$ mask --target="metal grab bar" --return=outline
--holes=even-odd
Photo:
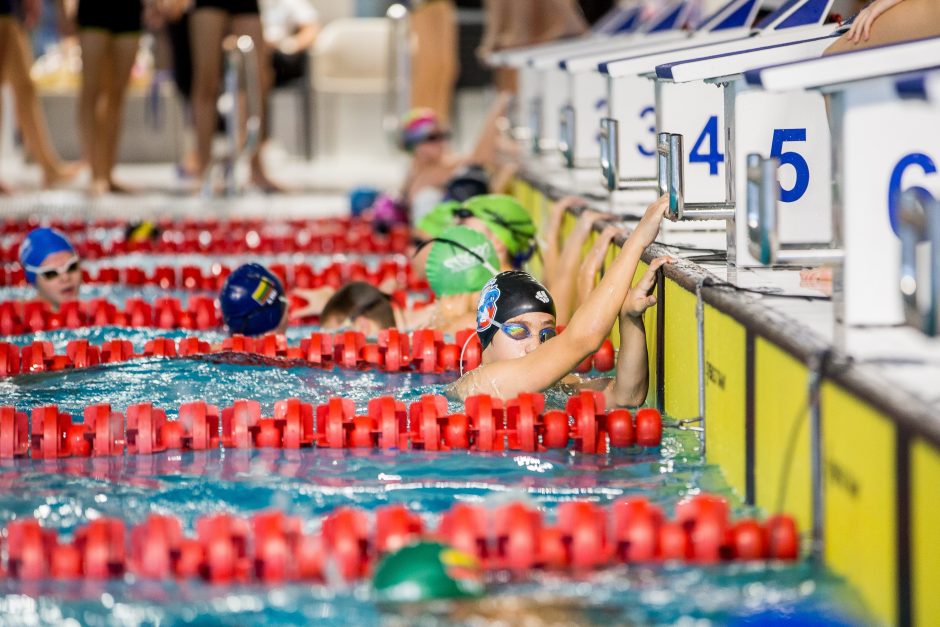
[[[647,177],[627,177],[621,178],[620,173],[619,123],[617,119],[606,117],[601,119],[598,134],[598,139],[600,150],[600,160],[603,183],[608,191],[654,189],[657,189],[657,178]]]
[[[210,175],[206,177],[203,190],[203,195],[212,197],[214,188],[212,172],[220,167],[222,171],[222,189],[226,196],[235,196],[238,192],[236,177],[236,170],[239,162],[244,155],[253,153],[258,149],[261,136],[262,105],[260,80],[258,74],[258,60],[254,42],[251,37],[244,35],[237,37],[230,37],[224,40],[223,47],[225,58],[224,88],[218,102],[218,110],[225,120],[228,148],[224,156],[214,161],[210,168]],[[245,127],[244,142],[240,131],[242,116],[239,96],[242,90],[240,84],[242,75],[244,77],[245,107]]]
[[[543,115],[543,102],[541,97],[536,97],[531,100],[528,113],[529,121],[529,127],[531,130],[531,145],[532,153],[536,155],[541,154]]]
[[[692,220],[733,220],[735,216],[735,207],[733,203],[686,203],[684,199],[684,159],[683,138],[682,134],[659,133],[657,137],[657,148],[659,169],[658,184],[660,195],[669,193],[669,207],[665,216],[673,221]]]
[[[410,26],[408,9],[402,3],[394,3],[387,9],[386,16],[391,22],[388,45],[389,51],[388,74],[385,113],[383,125],[393,144],[398,145],[398,136],[401,122],[411,107],[411,61],[409,44]]]
[[[570,103],[560,108],[558,148],[565,160],[566,167],[573,168],[575,164],[575,126],[576,122],[575,115],[575,109]]]
[[[907,323],[934,338],[940,331],[940,309],[937,304],[940,297],[940,202],[922,187],[912,187],[903,192],[900,198],[899,233],[901,244],[901,274],[899,284]],[[917,245],[925,240],[930,243],[929,277],[926,287],[927,291],[926,298],[921,297],[922,290],[919,280],[920,266],[918,262]]]
[[[780,242],[778,217],[779,189],[778,176],[779,160],[775,158],[765,158],[756,153],[749,153],[746,160],[747,191],[746,206],[748,242],[748,250],[754,258],[764,265],[804,265],[841,262],[844,257],[843,251],[836,248],[816,248],[805,246],[785,245]]]

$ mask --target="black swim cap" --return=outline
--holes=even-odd
[[[477,312],[477,331],[483,350],[489,345],[498,328],[490,322],[495,321],[502,324],[513,318],[527,313],[536,312],[548,313],[554,317],[556,313],[554,303],[551,296],[546,288],[526,272],[513,270],[500,273],[487,282],[480,294]]]

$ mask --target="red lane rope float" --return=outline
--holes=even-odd
[[[533,452],[568,448],[585,454],[608,453],[610,448],[655,447],[661,443],[662,419],[655,409],[640,409],[635,416],[623,408],[605,412],[602,395],[585,391],[568,403],[568,413],[556,410],[543,412],[544,398],[539,394],[524,394],[505,403],[485,395],[467,398],[463,412],[451,414],[444,396],[426,395],[407,406],[401,401],[384,396],[370,400],[365,414],[357,415],[353,400],[335,397],[315,407],[296,398],[276,402],[272,416],[263,416],[258,400],[240,400],[223,409],[200,400],[179,406],[177,420],[168,420],[166,411],[147,402],[129,406],[125,416],[104,403],[84,408],[82,423],[52,405],[34,408],[30,416],[11,407],[0,407],[0,458],[31,457],[35,459],[148,454],[172,450],[187,451],[219,448],[280,448],[385,449],[439,451],[464,450],[486,452],[507,450]],[[623,433],[623,425],[611,430],[611,422],[629,422],[634,433],[644,434],[644,438],[608,438],[607,431]]]
[[[408,263],[386,259],[373,268],[360,261],[332,262],[318,270],[306,263],[287,264],[273,263],[266,267],[279,278],[286,289],[299,288],[316,288],[326,286],[337,288],[351,281],[364,281],[377,286],[389,280],[413,290],[429,290],[426,280],[413,277]],[[83,282],[90,284],[117,284],[132,287],[151,285],[166,289],[219,291],[233,268],[216,262],[206,271],[196,265],[169,266],[159,265],[149,274],[137,267],[117,267],[101,265],[93,273],[86,269],[82,270]],[[17,263],[0,269],[0,286],[26,286],[25,272]]]
[[[206,330],[217,328],[222,324],[221,312],[214,297],[191,295],[184,309],[179,298],[171,297],[159,298],[152,304],[140,298],[133,297],[126,300],[123,310],[106,299],[92,299],[84,301],[67,301],[55,312],[43,301],[15,301],[0,302],[0,335],[15,335],[62,329],[73,329],[103,326],[121,326],[139,328]],[[433,295],[429,292],[424,296],[425,300],[410,299],[407,291],[399,290],[391,295],[392,301],[403,308],[409,303],[414,308],[426,307],[433,302]],[[291,296],[291,307],[304,306],[305,300]],[[305,324],[314,318],[291,320],[292,324]]]
[[[435,373],[469,371],[480,365],[482,358],[482,347],[473,330],[457,332],[455,344],[445,343],[442,331],[426,329],[407,334],[394,329],[379,331],[377,343],[371,343],[359,332],[347,331],[333,335],[315,332],[295,346],[289,345],[285,336],[271,334],[255,338],[237,335],[226,338],[221,345],[214,346],[194,336],[178,340],[161,337],[146,342],[143,351],[138,354],[128,340],[113,339],[97,347],[83,338],[67,342],[65,354],[56,354],[52,342],[37,340],[22,348],[10,342],[0,342],[0,377],[23,374],[84,368],[142,358],[179,358],[212,355],[222,353],[241,353],[286,363],[295,362],[313,367],[404,372]],[[614,351],[608,340],[592,359],[599,369],[607,365],[603,354]],[[141,304],[131,321],[142,320],[148,328],[152,323],[152,313]],[[629,437],[629,431],[622,434],[618,431],[617,437]],[[464,345],[463,360],[460,352]]]
[[[54,222],[49,225],[68,234],[79,255],[85,259],[95,259],[135,252],[166,254],[205,254],[352,253],[383,254],[404,252],[410,244],[410,230],[405,226],[391,226],[387,234],[376,233],[370,221],[338,217],[324,220],[275,221],[214,221],[204,220],[178,223],[166,222],[158,223],[159,235],[154,239],[101,241],[100,228],[126,228],[127,222],[67,222]],[[39,224],[18,222],[5,224],[0,228],[1,234],[22,236],[8,247],[0,247],[0,261],[17,262],[20,239]]]
[[[196,519],[194,536],[186,533],[180,520],[170,515],[150,514],[145,521],[129,527],[117,518],[99,518],[78,528],[71,543],[33,519],[11,521],[7,526],[8,547],[5,572],[8,577],[22,580],[55,579],[118,579],[126,575],[159,580],[200,578],[214,584],[254,583],[275,584],[291,581],[327,582],[329,572],[337,572],[345,582],[366,578],[384,555],[421,539],[438,539],[478,558],[484,569],[521,575],[536,570],[580,572],[631,563],[685,562],[703,564],[741,560],[796,560],[799,555],[799,537],[795,521],[787,515],[773,516],[762,523],[754,519],[731,520],[725,500],[704,493],[678,503],[676,521],[668,521],[661,509],[641,497],[622,498],[606,509],[587,501],[564,502],[558,507],[555,525],[547,522],[540,511],[518,501],[492,509],[461,503],[443,513],[435,530],[428,529],[422,518],[401,505],[384,506],[372,512],[343,506],[314,522],[277,511],[264,511],[247,519],[220,512]],[[698,528],[715,530],[704,535]],[[303,533],[313,525],[318,531]]]

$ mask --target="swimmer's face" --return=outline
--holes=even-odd
[[[521,340],[514,340],[501,330],[497,329],[492,341],[484,352],[484,361],[488,363],[522,357],[536,349],[540,343],[539,334],[544,328],[555,328],[555,318],[548,313],[536,312],[531,312],[510,319],[508,323],[517,323],[526,325],[530,332],[529,337]]]
[[[416,146],[414,150],[414,154],[416,159],[423,162],[435,162],[440,161],[444,157],[446,146],[446,135],[441,131],[435,131],[428,140],[423,141]]]
[[[321,319],[320,324],[320,329],[324,331],[336,331],[342,328],[359,332],[368,337],[377,337],[382,328],[378,323],[364,316],[360,316],[351,322],[347,319],[343,319],[338,316],[332,316],[332,317]]]
[[[57,310],[63,302],[77,299],[81,280],[80,266],[74,253],[67,251],[61,251],[47,256],[36,273],[36,287],[39,297]],[[49,274],[51,278],[47,278],[44,274]]]
[[[502,266],[506,267],[509,265],[508,260],[508,251],[503,241],[494,235],[492,231],[488,228],[487,223],[479,218],[475,217],[464,218],[458,219],[457,224],[464,226],[484,234],[493,246]]]

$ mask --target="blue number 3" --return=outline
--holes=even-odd
[[[791,189],[785,189],[780,185],[780,200],[785,203],[792,203],[802,198],[808,188],[810,177],[809,167],[804,157],[796,152],[790,151],[784,152],[783,147],[784,142],[806,142],[806,128],[802,129],[775,129],[772,142],[771,156],[779,159],[781,166],[790,165],[794,168],[796,176],[795,181]]]

